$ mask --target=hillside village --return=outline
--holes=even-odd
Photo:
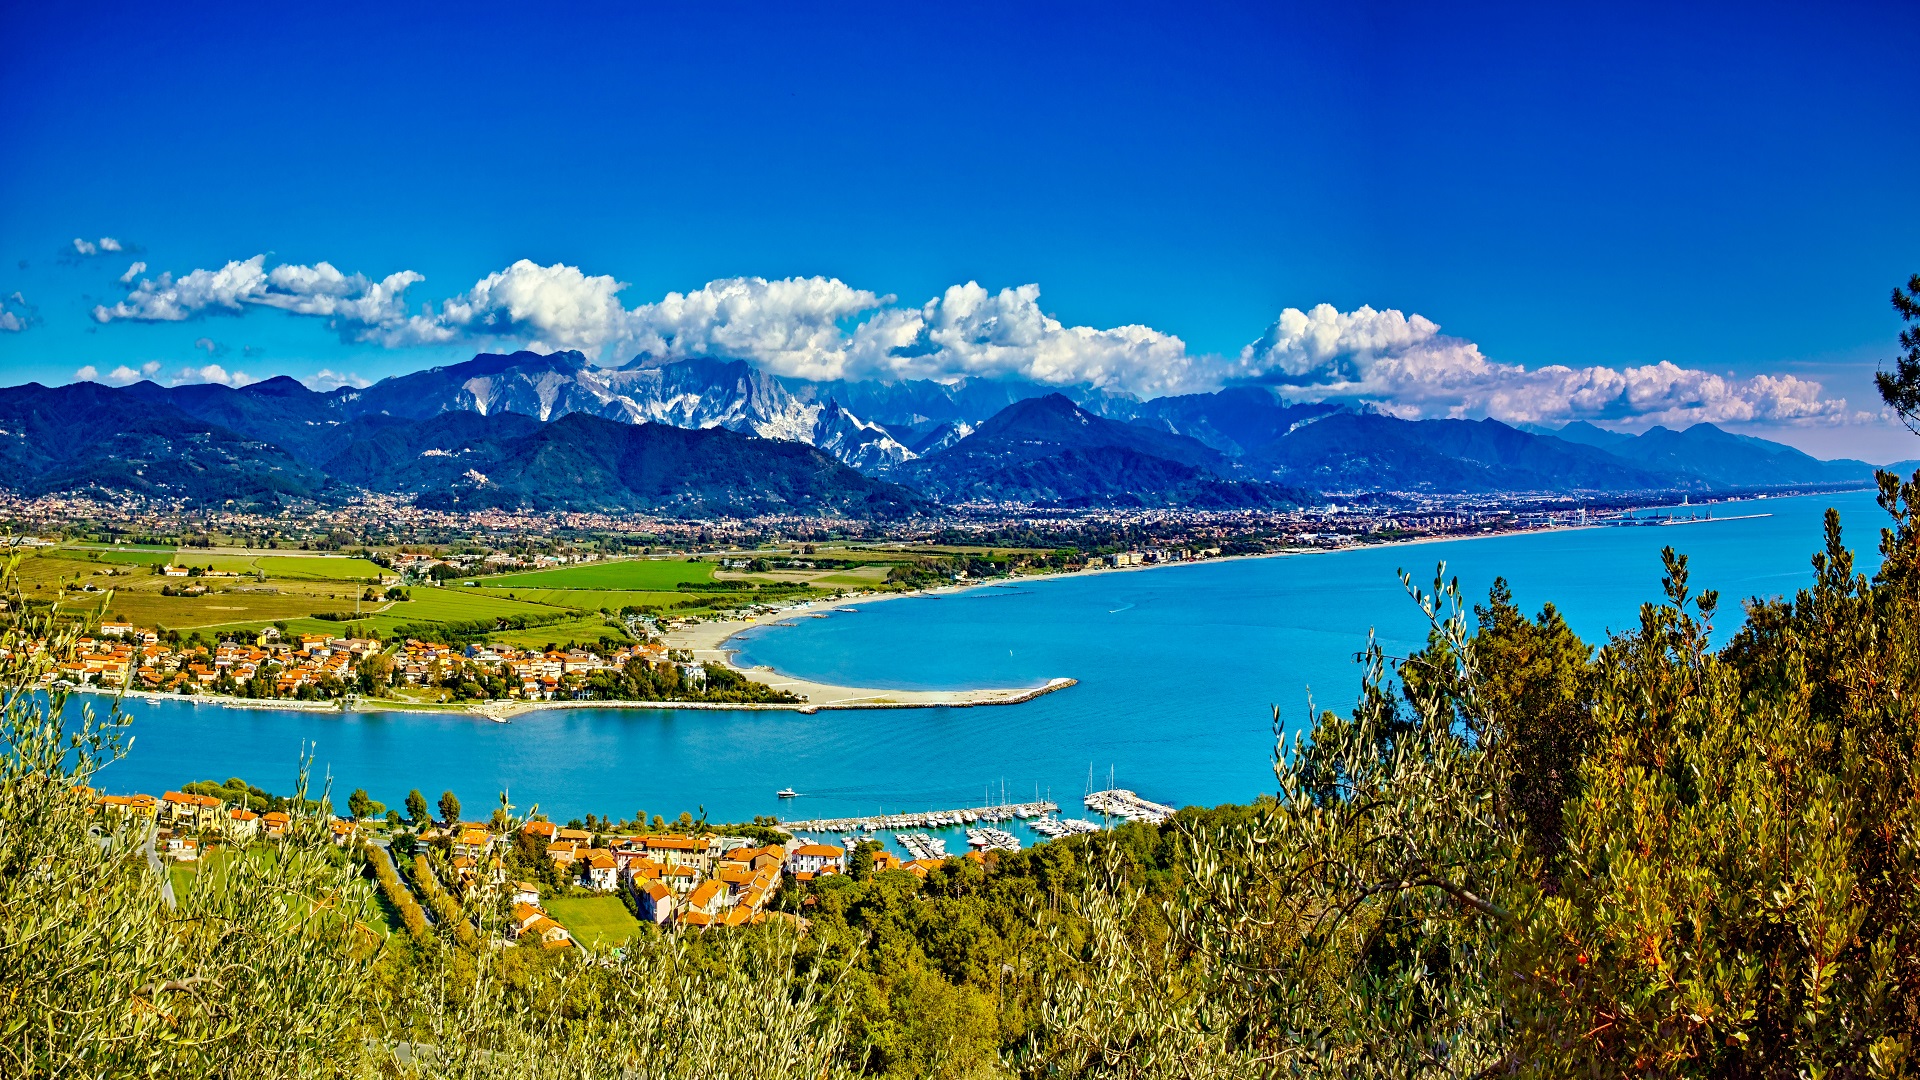
[[[484,885],[504,890],[511,908],[506,934],[512,939],[551,948],[573,947],[574,935],[544,907],[547,897],[580,893],[621,898],[637,920],[659,926],[734,927],[793,916],[771,909],[783,884],[802,887],[822,876],[847,873],[849,852],[843,847],[793,838],[778,842],[694,829],[612,836],[534,819],[507,830],[485,822],[426,823],[409,841],[382,832],[366,821],[328,814],[321,816],[336,848],[359,851],[367,859],[386,859],[388,851],[409,842],[413,857],[441,863],[441,873],[415,868],[415,892],[438,890],[441,875],[458,896]],[[159,796],[98,794],[87,790],[96,814],[152,830],[155,856],[176,864],[195,864],[221,848],[239,849],[286,839],[295,820],[285,809],[259,812],[209,794],[171,790]],[[924,879],[946,859],[902,860],[886,850],[868,851],[875,872],[898,868]],[[545,861],[534,866],[541,883],[513,877],[513,871],[527,872],[529,857]],[[983,856],[971,851],[963,858],[981,862]]]

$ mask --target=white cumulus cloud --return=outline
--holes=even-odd
[[[303,380],[309,388],[324,392],[346,387],[364,388],[371,385],[371,381],[355,373],[344,373],[322,368],[311,377]]]
[[[102,237],[95,240],[87,240],[79,237],[72,240],[72,254],[84,257],[117,253],[127,250],[126,245],[114,237]]]
[[[1146,395],[1194,389],[1212,380],[1178,337],[1136,324],[1107,329],[1067,325],[1039,308],[1039,286],[1032,284],[991,292],[975,282],[953,286],[918,309],[883,311],[856,329],[845,378],[950,379],[957,377],[1019,378],[1051,385],[1085,384]]]
[[[1070,324],[1043,310],[1035,283],[992,291],[970,280],[916,306],[827,277],[726,278],[629,308],[621,301],[626,283],[562,263],[515,262],[439,303],[410,308],[405,294],[424,277],[407,269],[376,279],[322,263],[272,265],[259,255],[214,268],[146,278],[144,263],[128,269],[126,299],[94,308],[95,320],[166,322],[266,308],[323,319],[343,340],[394,348],[462,342],[511,344],[540,351],[575,349],[600,362],[617,363],[640,352],[667,359],[706,355],[749,360],[778,375],[815,380],[1009,378],[1063,386],[1084,384],[1141,396],[1207,391],[1240,381],[1275,385],[1294,398],[1363,401],[1401,417],[1488,416],[1515,423],[1588,419],[1629,423],[1835,423],[1865,419],[1814,382],[1789,375],[1730,377],[1663,362],[1648,365],[1534,366],[1490,358],[1471,340],[1446,334],[1430,318],[1389,309],[1286,308],[1258,338],[1230,357],[1193,353],[1179,337],[1141,324],[1105,328]],[[240,381],[212,364],[189,370],[198,381]],[[356,376],[322,371],[314,386],[361,385]],[[225,351],[202,338],[210,359]]]
[[[179,385],[197,383],[214,383],[235,387],[245,386],[256,380],[244,372],[237,371],[229,372],[219,364],[208,364],[200,367],[187,366],[180,369],[171,379],[172,385]]]
[[[27,302],[22,293],[17,291],[0,299],[0,332],[17,333],[23,332],[38,321],[37,310]]]
[[[850,287],[837,279],[817,277],[774,280],[748,277],[717,280],[687,293],[670,292],[659,302],[642,305],[629,314],[633,350],[667,358],[706,355],[753,360],[776,374],[809,379],[837,379],[845,370],[850,342],[840,323],[893,302],[893,298]]]
[[[1362,399],[1398,416],[1488,416],[1510,422],[1551,422],[1581,419],[1684,425],[1699,422],[1846,422],[1862,419],[1841,399],[1826,397],[1819,383],[1789,375],[1760,375],[1743,379],[1687,368],[1669,362],[1627,367],[1546,365],[1534,368],[1491,360],[1473,342],[1440,333],[1440,327],[1422,316],[1364,307],[1345,313],[1323,303],[1306,312],[1287,308],[1260,338],[1243,349],[1231,369],[1234,378],[1278,385],[1295,397]]]
[[[603,346],[628,336],[629,315],[616,296],[626,286],[608,275],[589,276],[577,268],[560,264],[544,267],[523,259],[478,281],[470,290],[446,301],[438,318],[425,318],[415,325],[399,327],[393,343],[451,340],[462,333],[521,339],[538,351],[577,349],[596,355]]]
[[[137,369],[127,365],[119,365],[105,377],[107,381],[120,385],[126,385],[145,379],[150,379],[158,375],[162,368],[161,361],[147,361]]]
[[[169,272],[140,280],[120,302],[94,307],[92,316],[100,324],[123,320],[152,322],[189,320],[206,314],[238,314],[250,307],[266,307],[323,318],[348,341],[380,341],[410,320],[403,292],[424,278],[414,271],[400,271],[377,281],[360,274],[345,274],[324,260],[311,266],[283,264],[267,270],[264,254],[231,262],[216,270],[198,269],[176,278]]]
[[[152,379],[159,375],[163,366],[157,359],[143,363],[137,370],[126,365],[117,366],[107,377],[109,381],[124,385],[146,379]]]
[[[135,261],[129,267],[118,279],[120,283],[130,285],[136,277],[147,269],[147,264],[143,261]]]
[[[75,381],[86,382],[95,381],[98,377],[97,369],[91,365],[86,365],[77,369],[74,374]]]

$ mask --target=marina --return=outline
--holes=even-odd
[[[1055,803],[1043,800],[1029,803],[975,807],[963,809],[804,820],[782,820],[779,825],[782,830],[797,833],[851,833],[969,826],[982,822],[995,823],[1010,820],[1039,819],[1060,809]]]
[[[996,828],[976,828],[967,830],[968,845],[984,851],[995,850],[1018,851],[1021,845],[1017,837],[1010,833]]]
[[[1177,808],[1148,800],[1129,789],[1110,788],[1088,793],[1083,800],[1087,808],[1104,819],[1104,823],[1082,818],[1060,818],[1058,805],[1048,800],[903,814],[790,821],[781,821],[780,828],[798,834],[839,833],[841,843],[849,850],[862,841],[879,839],[890,832],[892,840],[914,860],[936,860],[949,857],[948,839],[924,830],[963,829],[967,847],[979,851],[1021,851],[1022,839],[1013,831],[993,826],[1004,823],[1027,830],[1041,841],[1098,832],[1120,819],[1158,825],[1172,818]]]
[[[895,839],[917,860],[935,860],[944,859],[947,855],[945,840],[923,833],[895,833]]]
[[[1049,839],[1084,833],[1100,832],[1101,826],[1085,819],[1071,819],[1045,818],[1031,822],[1028,827],[1033,831]]]

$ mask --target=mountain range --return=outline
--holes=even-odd
[[[1578,421],[1558,429],[1485,420],[1406,420],[1347,404],[1288,401],[1273,387],[1251,386],[1146,401],[1089,387],[1057,388],[1012,380],[817,382],[779,378],[743,361],[711,357],[666,361],[643,355],[620,367],[597,367],[578,352],[497,354],[323,393],[284,376],[249,385],[24,386],[0,389],[0,460],[9,487],[24,494],[89,491],[246,503],[340,498],[360,489],[407,494],[424,506],[628,510],[696,516],[808,513],[885,517],[921,512],[935,502],[1087,507],[1271,508],[1306,504],[1325,494],[1384,492],[1437,494],[1707,492],[1863,483],[1874,467],[1853,460],[1821,461],[1788,446],[1703,425],[1628,435]]]

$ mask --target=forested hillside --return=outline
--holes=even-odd
[[[737,930],[641,934],[617,956],[498,943],[507,900],[490,886],[396,917],[379,856],[334,849],[319,818],[303,818],[270,858],[241,861],[169,904],[138,836],[93,816],[83,786],[133,733],[66,700],[15,693],[36,680],[21,637],[61,633],[40,615],[15,616],[0,664],[0,1067],[7,1075],[913,1077],[1902,1076],[1920,1069],[1920,485],[1882,476],[1881,569],[1858,575],[1836,516],[1793,597],[1747,603],[1746,626],[1715,650],[1708,629],[1728,608],[1669,551],[1665,595],[1648,600],[1638,625],[1598,644],[1580,641],[1551,607],[1529,616],[1500,587],[1472,608],[1443,581],[1414,595],[1433,619],[1427,647],[1404,660],[1366,649],[1366,691],[1352,715],[1322,714],[1277,757],[1273,796],[967,864],[956,860],[923,880],[856,860],[851,873],[786,888],[776,906],[795,917]]]

